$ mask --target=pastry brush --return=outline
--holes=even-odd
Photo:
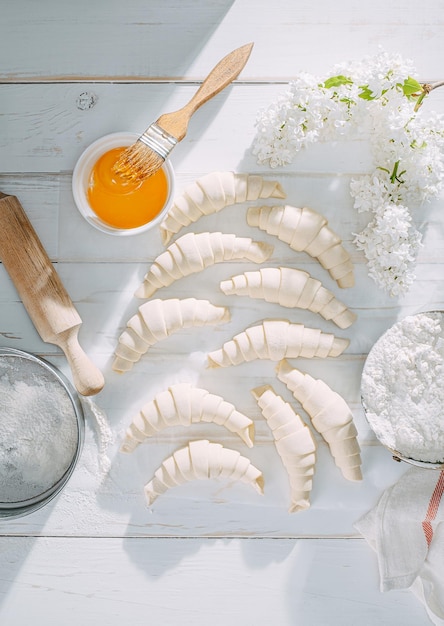
[[[227,86],[238,76],[248,60],[254,43],[250,43],[236,49],[227,55],[215,66],[202,83],[198,90],[189,102],[179,110],[161,115],[156,121],[150,125],[137,141],[122,152],[114,167],[114,171],[126,178],[138,181],[143,181],[162,167],[163,163],[177,143],[185,137],[190,119],[197,109]]]

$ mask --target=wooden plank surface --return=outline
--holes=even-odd
[[[114,2],[110,5],[86,0],[69,4],[51,0],[39,3],[38,9],[32,0],[5,2],[2,11],[3,36],[0,45],[0,75],[5,81],[73,80],[87,77],[96,80],[202,79],[213,65],[228,51],[250,41],[256,42],[254,54],[241,79],[254,80],[286,80],[302,69],[323,73],[326,68],[350,58],[358,59],[381,46],[414,58],[419,71],[425,78],[442,78],[443,14],[441,0],[425,0],[419,5],[403,0],[389,4],[382,0],[374,0],[371,6],[346,0],[334,4],[326,2],[314,5],[310,0],[281,0],[276,4],[263,0],[162,0]]]
[[[354,248],[353,237],[367,223],[367,216],[354,212],[348,188],[353,175],[367,172],[371,162],[365,141],[316,145],[300,154],[291,166],[274,170],[258,164],[251,152],[257,113],[285,90],[285,83],[302,70],[323,75],[336,63],[375,53],[380,45],[413,60],[421,80],[443,79],[444,15],[440,0],[426,0],[422,3],[373,1],[372,7],[346,0],[334,3],[285,0],[273,4],[265,0],[140,0],[61,3],[56,0],[3,2],[0,48],[0,191],[18,195],[83,320],[79,340],[105,375],[106,386],[93,400],[105,416],[101,424],[85,403],[86,435],[80,463],[64,491],[43,510],[13,521],[0,520],[0,623],[19,625],[90,625],[105,617],[108,624],[216,624],[339,626],[398,624],[421,626],[430,623],[423,608],[408,590],[381,594],[375,556],[354,527],[354,522],[374,505],[385,488],[397,480],[408,466],[394,462],[369,429],[360,402],[360,377],[366,354],[385,329],[404,315],[426,308],[444,308],[442,198],[414,214],[415,222],[424,230],[424,247],[420,250],[416,284],[403,299],[383,295],[369,278],[363,256]],[[119,334],[140,303],[133,295],[153,259],[163,250],[157,230],[134,238],[109,237],[91,228],[77,212],[71,192],[71,173],[80,154],[97,137],[120,130],[141,132],[163,112],[177,109],[189,99],[211,67],[231,49],[254,40],[253,54],[238,81],[204,106],[192,119],[187,137],[173,152],[178,192],[202,174],[222,169],[258,173],[281,182],[289,204],[311,206],[325,215],[350,252],[356,268],[356,288],[341,291],[320,266],[304,253],[294,253],[283,243],[245,223],[247,203],[202,219],[187,231],[221,230],[273,243],[275,249],[269,265],[301,267],[320,280],[359,315],[356,324],[346,331],[333,330],[351,340],[349,349],[337,360],[296,360],[294,364],[325,381],[342,394],[352,408],[362,445],[364,481],[352,485],[340,475],[325,445],[321,441],[310,510],[290,515],[288,481],[267,427],[249,390],[270,381],[289,402],[292,394],[276,379],[273,362],[255,362],[227,369],[208,370],[205,354],[251,323],[266,317],[287,317],[332,332],[334,325],[307,311],[284,311],[278,306],[222,294],[219,281],[256,266],[246,263],[223,263],[162,290],[159,297],[201,297],[231,307],[232,321],[216,329],[189,329],[155,346],[127,375],[117,375],[110,367]],[[127,456],[118,451],[125,429],[142,404],[167,385],[181,381],[193,382],[227,398],[255,421],[256,445],[250,450],[234,435],[212,424],[168,429]],[[260,496],[244,485],[199,480],[170,490],[148,510],[141,490],[164,457],[192,439],[203,437],[222,442],[249,457],[265,474],[265,494]],[[4,268],[0,266],[0,344],[42,354],[70,376],[64,357],[56,347],[43,342],[34,329]],[[444,112],[444,89],[433,92],[423,109]]]
[[[229,623],[265,626],[271,623],[287,626],[302,624],[309,626],[353,626],[357,623],[367,626],[398,624],[401,615],[404,626],[425,626],[430,623],[419,604],[408,591],[379,592],[376,562],[362,540],[248,540],[142,539],[116,538],[95,540],[85,539],[30,538],[2,538],[0,553],[0,614],[4,623],[25,624],[29,623],[55,625],[72,623],[92,626],[104,619],[109,626],[119,626],[122,622],[140,626],[149,622],[153,624],[211,624],[225,626]],[[56,564],[62,561],[63,571]]]
[[[30,172],[50,174],[72,171],[78,158],[91,142],[106,134],[122,131],[141,133],[161,114],[182,107],[195,92],[197,86],[168,84],[100,84],[83,82],[79,84],[0,84],[0,101],[2,113],[0,120],[0,172],[25,174]],[[187,136],[172,152],[171,161],[179,175],[192,178],[212,170],[223,169],[284,175],[291,180],[296,175],[309,175],[332,174],[358,174],[368,172],[371,162],[366,142],[348,141],[345,148],[338,150],[345,143],[341,141],[325,144],[316,144],[298,154],[291,165],[273,170],[264,165],[259,165],[251,150],[256,131],[255,124],[258,113],[286,90],[285,86],[273,84],[245,85],[233,84],[203,106],[191,120]],[[424,112],[444,110],[444,88],[433,91],[424,105]],[[88,109],[79,108],[78,103],[84,93],[93,97],[94,104]]]

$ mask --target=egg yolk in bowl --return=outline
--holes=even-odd
[[[124,229],[131,229],[145,225],[155,218],[162,210],[167,200],[168,194],[168,183],[166,174],[162,168],[142,182],[136,182],[128,179],[114,172],[114,166],[120,155],[127,147],[118,147],[105,152],[96,162],[91,171],[87,192],[89,204],[94,213],[105,223],[115,228]]]

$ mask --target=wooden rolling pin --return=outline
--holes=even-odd
[[[75,387],[80,394],[86,396],[98,393],[104,387],[104,379],[100,370],[93,364],[80,346],[78,340],[78,332],[82,321],[34,229],[17,198],[0,192],[0,258],[12,280],[23,303],[32,321],[43,341],[59,346],[65,354],[71,369]]]

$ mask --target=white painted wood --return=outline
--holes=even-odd
[[[99,84],[95,83],[59,84],[0,84],[0,102],[2,113],[0,120],[0,169],[1,173],[18,172],[34,172],[57,173],[61,171],[72,171],[79,156],[92,141],[106,134],[121,131],[141,133],[164,112],[175,110],[185,104],[196,90],[195,86],[170,84]],[[256,133],[255,123],[258,112],[272,103],[277,96],[286,90],[283,84],[238,85],[234,83],[203,106],[192,118],[186,138],[175,147],[171,155],[171,161],[179,173],[193,175],[219,169],[231,169],[272,173],[276,171],[284,175],[305,174],[353,174],[367,172],[369,167],[368,149],[359,142],[347,142],[346,148],[338,150],[344,143],[314,145],[299,154],[292,165],[271,172],[267,165],[258,166],[250,148]],[[424,110],[444,111],[444,87],[433,91],[424,105]],[[92,109],[80,110],[76,103],[81,94],[86,92],[94,94],[96,102]]]
[[[420,625],[429,623],[422,607],[408,591],[379,594],[375,556],[354,529],[354,523],[406,469],[375,441],[360,404],[360,377],[366,354],[382,332],[400,317],[424,308],[444,308],[442,198],[415,212],[415,220],[425,233],[414,286],[404,298],[395,299],[382,294],[368,277],[363,257],[353,246],[353,235],[366,224],[367,216],[354,212],[348,189],[352,177],[369,170],[369,154],[363,141],[318,145],[300,154],[291,166],[271,171],[251,154],[257,111],[270,103],[299,71],[327,73],[334,63],[375,53],[379,45],[413,59],[421,80],[442,78],[442,10],[439,0],[391,4],[377,0],[371,6],[346,0],[335,3],[283,0],[276,5],[265,0],[128,0],[123,4],[105,1],[61,3],[56,0],[18,0],[3,5],[0,45],[0,191],[18,195],[83,320],[80,343],[105,374],[105,389],[93,399],[104,412],[113,438],[105,450],[100,446],[107,435],[86,406],[86,440],[79,464],[64,491],[43,510],[14,521],[0,520],[0,618],[2,624],[91,624],[105,618],[109,624],[224,624],[343,626],[386,624]],[[121,130],[140,132],[163,112],[181,107],[195,91],[196,84],[225,53],[248,41],[255,41],[254,51],[240,79],[195,114],[186,138],[173,152],[178,191],[199,176],[215,169],[244,171],[278,179],[286,190],[289,204],[312,206],[326,216],[351,254],[356,267],[357,287],[341,291],[315,261],[245,223],[246,205],[228,208],[182,231],[222,230],[267,241],[275,246],[269,265],[288,265],[308,270],[358,314],[356,325],[344,332],[309,311],[287,311],[276,305],[221,294],[218,281],[256,266],[246,263],[222,263],[158,291],[158,297],[202,297],[231,308],[232,321],[216,329],[188,329],[153,347],[128,374],[118,375],[110,369],[117,338],[140,302],[132,296],[153,258],[163,250],[157,230],[135,238],[110,237],[92,229],[75,209],[70,186],[72,170],[81,152],[98,136]],[[297,366],[322,379],[343,395],[353,410],[363,451],[364,482],[355,485],[343,479],[321,441],[310,510],[289,515],[288,480],[267,427],[249,389],[267,382],[292,403],[290,392],[276,378],[272,362],[255,362],[221,370],[206,369],[205,354],[248,325],[266,317],[281,316],[351,338],[347,352],[336,360],[294,360]],[[225,397],[255,421],[256,446],[250,450],[224,429],[211,424],[168,429],[127,455],[118,452],[125,428],[143,403],[170,383],[188,380]],[[165,457],[194,437],[222,442],[248,456],[265,474],[265,494],[260,496],[244,485],[213,481],[196,481],[170,490],[147,510],[142,488]],[[4,268],[0,266],[0,344],[41,353],[70,377],[66,359],[55,346],[41,342]],[[444,90],[435,90],[424,107],[444,113]]]
[[[123,3],[90,2],[83,0],[75,4],[60,3],[56,0],[46,0],[37,6],[30,0],[16,0],[2,5],[2,39],[0,43],[0,76],[5,80],[16,81],[90,78],[109,79],[189,78],[201,80],[215,63],[230,50],[250,41],[255,41],[254,53],[241,79],[285,79],[302,70],[324,73],[336,63],[374,53],[381,46],[414,59],[419,71],[426,78],[442,78],[441,58],[443,46],[442,7],[440,0],[423,0],[419,6],[406,0],[390,4],[382,0],[374,0],[371,5],[347,0],[336,3],[286,0],[271,4],[268,0],[140,0],[128,0]]]
[[[3,623],[21,626],[31,622],[36,625],[92,626],[104,620],[109,626],[153,624],[211,624],[225,626],[229,623],[265,626],[272,623],[287,626],[298,624],[318,626],[352,626],[357,623],[366,626],[399,624],[401,619],[404,626],[425,626],[430,623],[421,606],[409,591],[379,592],[376,559],[362,540],[200,540],[112,538],[100,539],[0,538],[0,618]]]

